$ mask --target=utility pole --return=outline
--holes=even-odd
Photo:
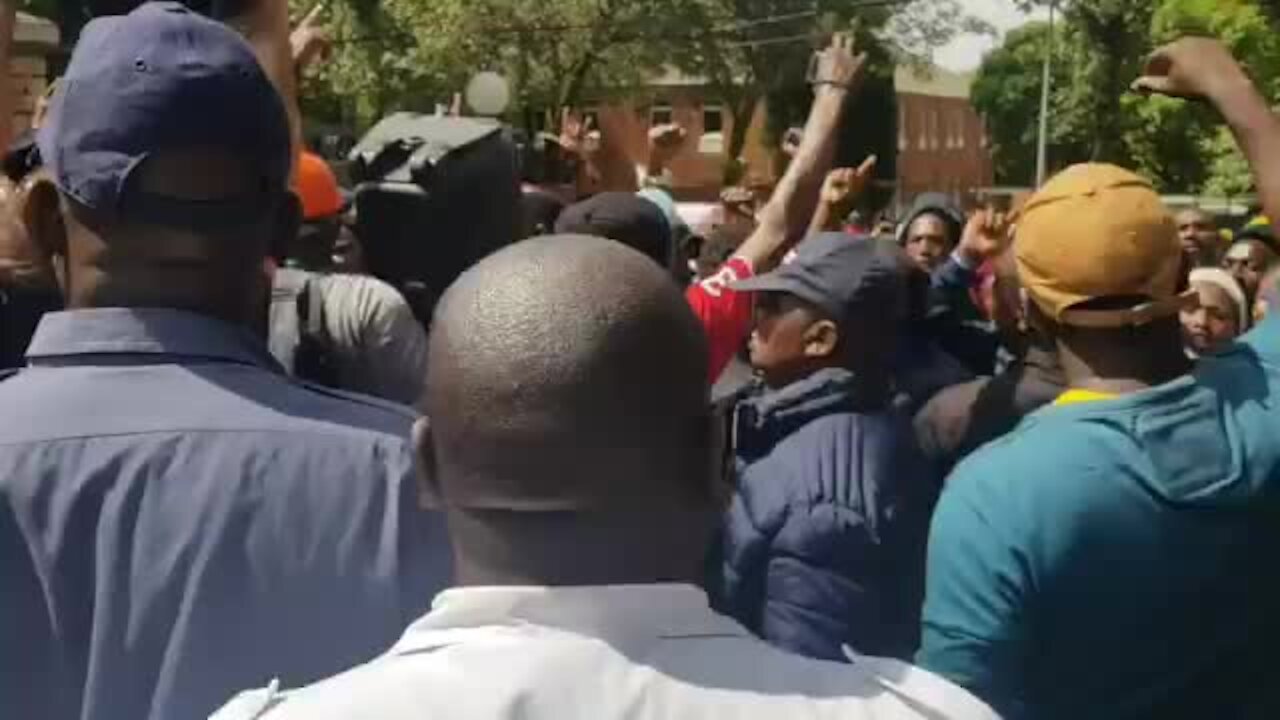
[[[1044,54],[1038,138],[1036,176],[1036,188],[1041,187],[1045,183],[1047,172],[1047,159],[1049,124],[1049,109],[1051,89],[1051,81],[1052,59],[1055,41],[1055,18],[1056,2],[1051,2],[1049,9],[1049,24],[1048,37]]]

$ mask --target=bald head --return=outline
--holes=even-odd
[[[426,411],[430,421],[432,466],[445,503],[453,508],[550,511],[630,508],[684,502],[705,490],[707,423],[706,347],[703,332],[676,287],[650,259],[617,243],[581,236],[553,236],[524,241],[491,256],[463,275],[446,293],[437,310],[430,342]]]

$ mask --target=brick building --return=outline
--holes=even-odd
[[[718,196],[730,136],[734,120],[726,107],[706,99],[707,91],[701,79],[670,71],[654,79],[638,98],[625,103],[586,108],[603,137],[599,164],[609,186],[625,182],[626,174],[633,172],[632,163],[645,157],[649,128],[674,122],[689,130],[689,142],[670,166],[675,191],[681,198],[707,200]],[[747,133],[743,154],[751,171],[751,179],[766,183],[773,179],[773,156],[764,141],[765,109],[762,102],[756,109]]]
[[[923,73],[903,66],[896,71],[898,147],[897,172],[892,204],[900,208],[908,204],[918,193],[930,190],[948,192],[960,200],[971,198],[978,189],[992,185],[994,166],[982,121],[968,100],[971,77],[936,69]],[[622,180],[632,171],[631,162],[644,156],[647,132],[651,127],[670,122],[677,122],[690,131],[690,141],[671,165],[674,188],[683,199],[709,199],[717,196],[733,119],[725,107],[707,99],[707,90],[701,80],[670,71],[652,81],[638,101],[589,109],[603,135],[601,165],[607,180]],[[773,151],[764,142],[765,109],[762,103],[756,110],[747,133],[743,155],[749,167],[749,178],[766,184],[777,178]]]
[[[908,204],[917,194],[929,191],[946,192],[961,202],[971,200],[979,189],[991,186],[994,179],[994,165],[984,124],[968,99],[972,76],[952,73],[936,68],[924,73],[900,66],[895,74],[898,120],[896,201],[901,206]]]

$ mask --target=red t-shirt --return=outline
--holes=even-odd
[[[689,304],[703,326],[707,335],[710,349],[709,380],[714,383],[750,333],[752,322],[752,293],[735,291],[727,287],[732,283],[750,278],[754,275],[754,270],[748,261],[738,256],[730,259],[712,276],[690,287],[685,294]]]

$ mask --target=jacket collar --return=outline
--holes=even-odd
[[[737,409],[735,445],[744,456],[767,452],[779,441],[813,420],[830,414],[861,412],[874,412],[884,408],[888,393],[876,394],[860,383],[854,373],[842,368],[828,368],[778,390],[765,390],[741,403]]]
[[[738,623],[711,610],[705,593],[692,585],[665,584],[567,587],[471,587],[450,589],[437,595],[430,612],[414,623],[392,650],[393,654],[416,652],[443,645],[468,631],[497,626],[543,626],[598,638],[625,646],[628,640],[709,637],[751,637]]]
[[[246,329],[203,315],[180,310],[151,308],[97,308],[65,311],[47,314],[41,319],[27,352],[28,361],[34,366],[76,365],[100,363],[103,356],[154,356],[141,358],[123,358],[125,362],[157,362],[160,357],[247,364],[280,372],[280,367],[267,351],[264,343]]]

